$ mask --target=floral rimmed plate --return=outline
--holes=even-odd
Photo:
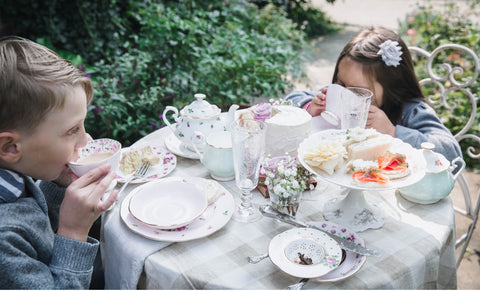
[[[179,242],[192,240],[208,236],[224,227],[230,220],[235,210],[235,203],[232,194],[219,184],[217,188],[221,190],[218,198],[215,202],[208,206],[201,216],[189,224],[178,229],[166,230],[149,226],[135,219],[129,212],[128,207],[133,194],[133,191],[126,196],[121,205],[120,212],[121,219],[130,230],[144,237],[154,240],[160,241]],[[176,181],[182,181],[186,183],[192,183],[196,184],[199,180],[210,180],[196,177],[189,178],[181,177],[168,177],[161,180]]]
[[[345,260],[341,263],[339,267],[328,273],[320,277],[312,278],[312,280],[320,282],[331,282],[338,281],[342,280],[351,276],[360,270],[363,266],[367,260],[367,256],[356,253],[350,251],[346,251],[346,255]],[[365,247],[365,243],[363,239],[356,233],[352,230],[347,227],[337,224],[333,222],[325,221],[319,222],[311,222],[311,224],[321,228],[328,232],[345,239],[354,242],[359,245]]]
[[[160,162],[149,169],[146,176],[143,178],[135,178],[129,183],[143,183],[151,181],[165,176],[172,172],[175,168],[177,163],[176,156],[170,152],[166,151],[166,150],[156,146],[151,145],[151,147],[154,154],[160,158]],[[131,175],[125,175],[119,167],[117,174],[117,178],[119,183],[125,183]],[[122,149],[122,154],[135,149],[132,147]]]
[[[271,241],[268,248],[270,260],[283,271],[288,274],[296,277],[307,278],[313,278],[322,276],[332,271],[339,266],[342,256],[342,252],[338,243],[336,242],[325,233],[315,229],[309,228],[293,228],[277,235]]]
[[[208,206],[207,201],[207,195],[192,183],[187,183],[180,181],[172,181],[162,179],[149,182],[133,190],[134,194],[130,200],[129,207],[129,211],[132,216],[143,223],[151,226],[163,229],[174,229],[182,227],[190,223],[202,215]]]

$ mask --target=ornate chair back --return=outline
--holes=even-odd
[[[417,47],[408,47],[415,62],[424,62],[426,66],[420,66],[426,70],[417,73],[420,83],[425,90],[426,101],[433,107],[444,122],[448,122],[448,126],[461,146],[467,165],[475,163],[479,164],[480,152],[480,139],[478,135],[480,131],[480,117],[477,112],[478,92],[474,95],[470,88],[474,84],[480,88],[477,82],[480,71],[480,63],[477,54],[472,50],[462,45],[454,44],[446,44],[438,47],[431,52]],[[457,213],[469,219],[470,223],[465,233],[457,233],[456,247],[457,253],[456,268],[460,265],[473,233],[478,219],[480,203],[480,190],[475,197],[472,192],[473,185],[469,184],[465,176],[469,173],[462,172],[457,178],[463,197],[462,201],[454,201],[454,208]]]

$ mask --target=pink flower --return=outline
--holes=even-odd
[[[332,257],[326,257],[325,261],[327,265],[333,265],[337,264],[337,259],[336,259]]]
[[[407,34],[411,36],[416,35],[416,33],[415,29],[408,29],[407,32]]]

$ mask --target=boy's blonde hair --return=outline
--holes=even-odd
[[[87,77],[69,61],[62,58],[50,49],[29,40],[16,37],[0,39],[0,131],[15,130],[31,131],[44,120],[47,114],[53,110],[62,108],[69,91],[74,87],[81,86],[85,91],[89,104],[93,96],[93,90],[91,80]]]

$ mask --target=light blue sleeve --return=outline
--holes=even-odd
[[[405,104],[404,109],[403,109],[401,125],[396,125],[396,137],[411,145],[416,148],[421,148],[421,143],[426,142],[432,142],[435,146],[434,151],[443,155],[450,161],[451,161],[457,157],[463,157],[460,146],[449,130],[445,127],[436,114],[433,108],[432,108],[424,102],[412,102]]]
[[[294,91],[286,96],[285,99],[287,101],[291,101],[294,106],[302,107],[308,102],[312,100],[314,96],[317,91],[310,92],[306,91]]]

